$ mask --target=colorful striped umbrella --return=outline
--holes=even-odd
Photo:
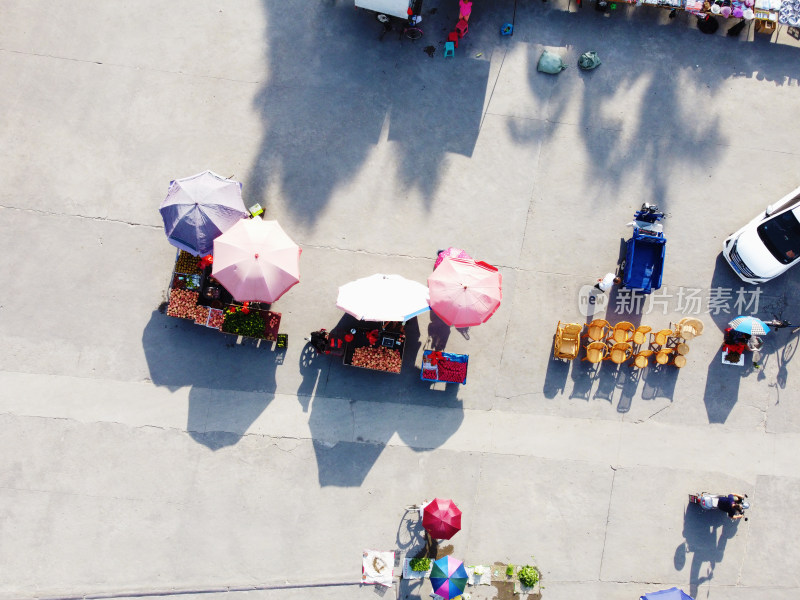
[[[769,326],[758,318],[751,316],[739,316],[730,322],[729,325],[731,327],[736,331],[751,335],[763,335],[770,332]]]
[[[461,528],[461,520],[462,512],[455,504],[452,500],[448,500],[436,498],[424,507],[423,514],[423,526],[431,535],[434,539],[451,539]]]
[[[462,561],[449,556],[434,561],[430,575],[430,580],[432,584],[434,593],[447,600],[457,597],[463,593],[468,580],[468,575]]]

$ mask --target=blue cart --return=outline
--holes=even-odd
[[[626,257],[621,267],[622,287],[639,291],[648,295],[652,290],[661,288],[665,251],[666,239],[663,233],[663,227],[660,222],[665,215],[654,205],[644,204],[641,209],[634,214],[633,235],[626,243]]]

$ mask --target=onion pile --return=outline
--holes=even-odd
[[[381,346],[373,348],[365,347],[355,349],[351,365],[365,368],[395,373],[400,373],[402,365],[402,357],[399,351]]]
[[[197,306],[199,293],[180,289],[172,289],[170,292],[170,298],[167,310],[167,316],[191,319],[195,319],[195,311]]]

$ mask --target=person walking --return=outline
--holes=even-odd
[[[619,285],[622,281],[620,277],[617,276],[613,273],[609,272],[602,278],[598,279],[594,287],[598,289],[603,292],[607,292],[613,285]]]

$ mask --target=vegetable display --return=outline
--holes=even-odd
[[[409,567],[412,571],[421,572],[427,572],[431,567],[431,560],[428,558],[412,558],[409,562]]]
[[[400,373],[402,365],[402,356],[398,350],[388,348],[381,346],[376,347],[360,347],[355,349],[351,365],[365,368],[395,373]]]
[[[195,319],[195,310],[197,306],[199,293],[180,289],[174,289],[170,291],[170,298],[167,310],[167,316],[191,319]]]
[[[518,578],[521,584],[529,588],[534,587],[539,580],[540,576],[538,569],[533,566],[527,565],[519,569]]]
[[[231,333],[244,336],[262,338],[265,336],[265,329],[266,325],[264,320],[258,312],[252,311],[246,313],[240,310],[230,309],[226,312],[221,328],[223,332]]]

